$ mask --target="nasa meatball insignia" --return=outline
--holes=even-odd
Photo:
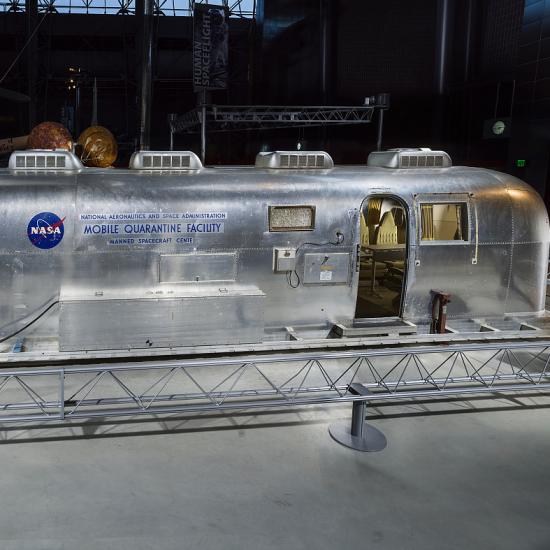
[[[51,212],[42,212],[32,217],[27,228],[27,234],[30,241],[35,247],[42,249],[50,249],[55,247],[62,241],[64,233],[64,222],[65,218],[61,218],[57,215]]]

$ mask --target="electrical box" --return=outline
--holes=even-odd
[[[292,271],[295,269],[296,255],[296,248],[274,248],[274,262],[273,267],[275,272],[283,272]]]
[[[351,258],[349,253],[334,253],[328,252],[326,253],[306,253],[304,259],[304,273],[303,282],[306,284],[339,284],[348,283],[350,274],[350,268]]]

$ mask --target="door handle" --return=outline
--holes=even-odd
[[[473,201],[474,223],[474,254],[471,261],[472,265],[477,265],[478,261],[479,239],[478,215],[477,210],[477,205]]]

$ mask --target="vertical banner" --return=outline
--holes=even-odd
[[[206,89],[226,89],[228,77],[228,11],[227,7],[196,3],[194,7],[193,22],[193,75],[194,91],[200,91]]]

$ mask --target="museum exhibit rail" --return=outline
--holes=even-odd
[[[486,393],[505,393],[550,389],[550,340],[529,342],[504,342],[434,346],[344,350],[333,352],[271,354],[229,357],[117,363],[102,363],[64,367],[0,369],[0,422],[41,421],[62,421],[87,418],[232,410],[345,402],[367,402],[447,395],[466,395]]]

